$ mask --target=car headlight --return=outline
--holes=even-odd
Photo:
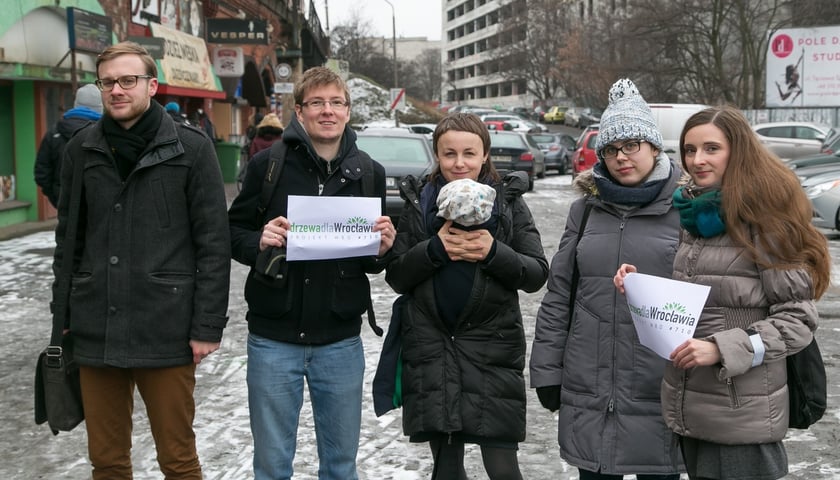
[[[814,185],[805,189],[806,196],[809,198],[814,198],[819,196],[837,186],[840,185],[840,179],[833,180]]]

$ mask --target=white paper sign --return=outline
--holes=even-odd
[[[671,279],[636,273],[630,273],[624,278],[625,295],[641,344],[649,348],[665,359],[669,359],[671,352],[686,340],[692,338],[711,287]]]
[[[287,234],[287,261],[330,259],[377,255],[381,236],[379,232],[372,232],[375,219],[381,215],[381,199],[365,197],[330,197],[289,195],[287,218],[292,225]]]

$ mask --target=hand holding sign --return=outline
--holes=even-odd
[[[624,279],[623,284],[628,304],[641,344],[649,348],[665,359],[670,359],[671,352],[686,340],[692,338],[699,318],[711,287],[637,273],[628,273]]]

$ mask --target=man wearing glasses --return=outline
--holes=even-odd
[[[254,441],[254,480],[288,479],[292,477],[300,410],[302,406],[304,381],[308,384],[313,413],[319,459],[319,480],[357,480],[356,457],[359,441],[364,368],[364,353],[360,333],[363,313],[370,307],[370,286],[365,274],[382,272],[396,232],[388,216],[377,217],[373,230],[382,233],[378,256],[328,260],[287,262],[284,255],[289,221],[286,216],[288,195],[364,196],[364,176],[373,170],[373,192],[385,205],[385,169],[356,148],[354,131],[347,126],[350,115],[350,96],[344,81],[329,69],[318,67],[307,70],[294,89],[295,115],[284,131],[282,140],[256,154],[249,163],[241,191],[229,210],[233,259],[252,267],[245,286],[249,332],[247,377],[251,428]],[[263,212],[260,203],[272,155],[286,155],[272,196]],[[256,268],[267,257],[279,265],[278,274],[269,278]]]
[[[135,385],[144,400],[156,446],[158,463],[166,479],[202,479],[193,430],[195,370],[201,360],[219,348],[227,312],[230,265],[230,245],[223,180],[212,142],[197,128],[174,122],[159,103],[151,100],[158,88],[156,63],[145,49],[135,43],[123,42],[109,47],[98,56],[96,85],[101,91],[104,116],[72,137],[65,152],[62,185],[71,185],[75,162],[84,162],[82,203],[70,301],[68,333],[74,341],[75,359],[80,365],[82,393],[93,479],[132,479],[131,444],[133,402]],[[64,250],[70,188],[63,188],[60,193],[54,271],[58,272],[64,255],[74,255]]]

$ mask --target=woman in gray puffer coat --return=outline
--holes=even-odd
[[[625,298],[616,291],[611,279],[619,265],[632,259],[645,274],[670,277],[678,240],[679,218],[671,200],[680,176],[680,170],[663,152],[663,141],[650,110],[631,81],[621,79],[610,89],[610,104],[604,112],[596,145],[599,161],[592,169],[579,175],[573,185],[585,195],[572,204],[560,246],[551,263],[548,289],[538,313],[530,363],[531,386],[536,388],[541,404],[552,411],[559,409],[559,441],[561,457],[580,471],[580,479],[614,479],[635,473],[638,479],[677,480],[680,462],[677,439],[661,419],[660,386],[666,360],[640,344]],[[576,292],[573,286],[574,269],[579,271]],[[589,209],[588,220],[582,219]]]
[[[688,119],[679,140],[684,166],[692,180],[674,193],[674,203],[680,213],[681,239],[674,265],[674,279],[712,287],[692,338],[673,349],[663,378],[662,393],[663,415],[668,426],[679,435],[686,468],[691,480],[775,480],[788,474],[787,456],[782,441],[788,428],[789,406],[785,357],[800,351],[811,342],[818,318],[815,302],[830,284],[830,263],[826,239],[811,223],[812,208],[794,173],[760,143],[743,114],[733,107],[714,107],[699,112]],[[622,265],[613,281],[622,292],[624,275],[635,270],[633,265]]]

